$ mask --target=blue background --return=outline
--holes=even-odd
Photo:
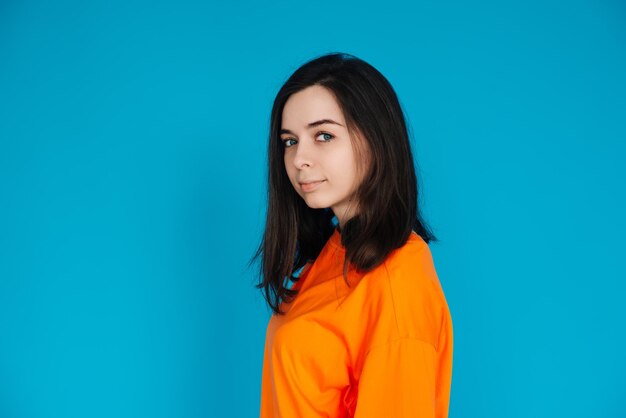
[[[527,1],[507,2],[310,2],[230,3],[165,1],[73,2],[0,2],[0,417],[258,417],[263,347],[269,311],[256,284],[256,268],[245,268],[260,239],[265,214],[265,156],[270,107],[279,86],[302,62],[326,52],[347,51],[373,64],[392,82],[408,115],[423,191],[425,216],[441,241],[430,246],[453,318],[455,343],[450,417],[626,417],[625,225],[626,135],[626,7],[621,1]]]

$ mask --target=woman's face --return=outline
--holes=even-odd
[[[287,174],[295,190],[311,208],[330,208],[338,219],[340,226],[357,213],[358,207],[353,195],[361,181],[357,176],[357,162],[343,114],[331,91],[319,85],[313,85],[291,95],[283,108],[280,136],[285,146],[284,153],[284,161]]]

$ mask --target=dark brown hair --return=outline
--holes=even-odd
[[[343,274],[346,284],[349,264],[360,272],[370,271],[381,264],[391,251],[404,245],[413,230],[427,242],[438,241],[423,220],[418,207],[418,186],[404,113],[394,90],[386,78],[371,65],[352,55],[344,53],[331,53],[310,60],[297,69],[278,91],[272,107],[268,147],[268,202],[265,230],[260,244],[249,265],[261,255],[260,280],[256,287],[264,290],[264,297],[275,314],[284,314],[279,308],[281,301],[290,301],[298,292],[288,287],[289,281],[296,282],[299,278],[294,274],[309,261],[315,260],[336,227],[334,215],[330,208],[318,209],[309,208],[290,183],[284,164],[284,145],[280,138],[282,111],[287,100],[291,95],[312,85],[324,86],[333,93],[344,115],[349,131],[365,140],[371,159],[364,177],[355,194],[359,207],[358,213],[347,221],[341,230],[341,241],[346,250]]]

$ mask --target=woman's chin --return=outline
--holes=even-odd
[[[312,197],[305,197],[303,199],[309,208],[314,209],[320,209],[329,207],[329,205],[321,199],[316,198]]]

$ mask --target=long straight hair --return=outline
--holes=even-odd
[[[268,202],[265,230],[258,248],[249,265],[261,255],[260,282],[254,287],[264,290],[264,297],[274,313],[281,315],[280,302],[292,300],[299,291],[288,288],[289,281],[297,282],[299,278],[294,274],[309,261],[315,260],[335,229],[334,214],[330,208],[310,208],[294,189],[288,178],[284,163],[284,143],[279,139],[284,105],[291,95],[313,85],[323,86],[333,93],[344,116],[350,133],[358,134],[365,141],[371,158],[362,181],[354,193],[360,209],[341,229],[341,243],[346,248],[343,270],[344,280],[348,286],[347,273],[349,264],[362,273],[371,271],[382,263],[391,251],[404,245],[413,230],[426,242],[438,241],[422,218],[418,204],[418,185],[405,117],[397,96],[389,81],[373,66],[350,54],[337,52],[320,56],[305,63],[291,75],[277,93],[271,112],[268,152]],[[351,139],[353,148],[358,151],[355,141]]]

